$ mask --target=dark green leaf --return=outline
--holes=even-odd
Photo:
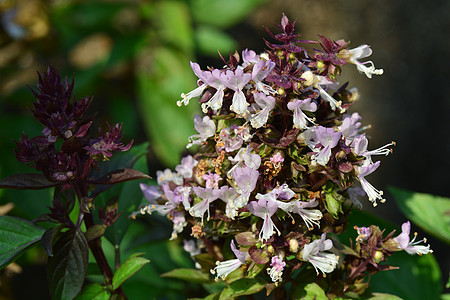
[[[18,174],[10,176],[0,180],[0,188],[9,189],[32,190],[36,190],[48,188],[56,186],[56,183],[51,182],[47,180],[47,179],[44,175],[36,173],[25,173],[21,174]]]
[[[400,209],[407,217],[409,219],[425,231],[434,236],[450,244],[450,198],[441,197],[428,194],[417,193],[392,187],[388,189],[393,194]]]
[[[265,286],[266,282],[259,278],[249,279],[251,278],[243,278],[233,282],[224,289],[221,294],[219,299],[231,299],[239,296],[250,295],[254,294],[262,290]]]
[[[48,229],[47,229],[42,236],[41,243],[42,246],[44,250],[47,254],[49,256],[53,256],[53,243],[55,235],[61,230],[61,227],[53,227]]]
[[[391,270],[377,273],[371,277],[370,285],[373,292],[390,293],[406,300],[411,299],[438,299],[442,288],[440,269],[433,255],[429,254],[421,256],[411,256],[404,252],[399,252],[391,256],[388,260],[389,264],[400,268],[396,270]]]
[[[125,281],[135,274],[138,271],[146,264],[150,262],[148,259],[142,257],[134,256],[129,258],[124,262],[122,263],[115,273],[113,277],[112,284],[114,290],[120,287],[124,281]]]
[[[85,235],[88,242],[95,239],[102,237],[104,235],[106,228],[106,226],[102,224],[95,224],[95,225],[91,227],[86,231]]]
[[[75,299],[76,300],[109,300],[111,295],[109,291],[103,286],[97,283],[93,283],[86,286],[81,292]]]
[[[78,294],[82,287],[88,264],[88,243],[83,233],[79,230],[68,230],[60,235],[53,248],[54,253],[54,257],[49,257],[47,265],[47,275],[49,284],[49,288],[52,295],[53,299],[72,299]]]
[[[10,216],[0,216],[0,268],[4,267],[16,257],[20,253],[28,247],[39,241],[44,233],[44,229],[24,219]]]
[[[175,278],[194,283],[211,283],[212,279],[210,278],[209,274],[203,272],[203,271],[195,269],[179,268],[181,269],[176,269],[168,272],[161,275],[163,277],[171,278]]]

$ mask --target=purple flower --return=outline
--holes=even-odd
[[[186,156],[181,159],[181,164],[176,166],[175,169],[179,175],[180,175],[184,178],[188,179],[192,177],[193,175],[193,168],[199,163],[190,155]]]
[[[157,204],[156,200],[160,198],[162,195],[162,193],[158,185],[148,185],[144,183],[140,183],[140,185],[139,185],[142,192],[147,201],[148,201],[152,204]]]
[[[319,126],[315,129],[315,133],[317,140],[322,147],[319,151],[317,148],[317,144],[315,150],[318,153],[313,156],[313,160],[324,167],[328,162],[331,155],[331,149],[335,147],[341,137],[341,132],[337,132],[332,128],[328,128]]]
[[[352,147],[353,148],[355,153],[359,156],[364,156],[368,163],[372,163],[371,156],[374,155],[384,155],[386,156],[392,153],[392,149],[388,148],[388,147],[393,146],[395,146],[395,142],[392,142],[381,147],[377,149],[369,151],[367,150],[368,142],[367,138],[366,138],[365,134],[363,134],[358,136],[353,140]]]
[[[227,152],[232,152],[240,148],[241,148],[242,145],[244,141],[243,137],[238,133],[237,126],[234,126],[225,128],[220,132],[219,137],[220,139],[223,143],[223,147],[219,147],[219,151],[223,149]]]
[[[410,234],[410,228],[411,226],[409,221],[408,221],[402,224],[402,233],[393,239],[398,243],[398,247],[403,250],[412,255],[417,254],[421,255],[430,253],[434,252],[430,249],[430,245],[425,246],[423,245],[417,245],[422,242],[426,243],[426,239],[420,240],[415,242],[415,240],[417,236],[417,232],[414,233],[414,237],[411,241],[409,236]]]
[[[202,177],[205,181],[206,179],[206,186],[204,187],[209,188],[217,189],[219,188],[218,185],[220,180],[222,180],[222,179],[218,174],[214,173],[211,173],[209,170],[208,174],[204,174]]]
[[[244,207],[248,202],[249,197],[251,192],[255,189],[257,181],[258,181],[259,173],[257,170],[254,170],[249,167],[240,167],[234,169],[232,173],[234,179],[237,186],[236,190],[240,194],[235,201],[235,206],[238,208]]]
[[[250,146],[246,147],[248,148],[241,148],[238,152],[234,158],[229,156],[229,160],[234,164],[235,164],[233,168],[231,169],[242,166],[242,164],[254,170],[257,170],[260,166],[261,162],[261,158],[258,154],[254,153],[252,155],[251,151],[254,149]]]
[[[270,113],[275,106],[275,98],[271,96],[268,96],[263,93],[254,93],[254,99],[256,104],[252,106],[257,112],[250,116],[250,122],[253,128],[260,128],[266,124]],[[260,111],[257,111],[259,106]]]
[[[255,51],[246,49],[242,51],[242,58],[243,60],[242,67],[245,67],[254,64],[260,60],[259,54],[258,56]]]
[[[241,116],[245,116],[247,113],[247,106],[249,105],[246,100],[246,98],[242,90],[245,86],[251,79],[252,74],[244,73],[243,69],[238,68],[234,72],[230,70],[226,71],[227,80],[225,83],[226,86],[231,89],[235,92],[232,99],[232,104],[229,108],[236,113]]]
[[[190,208],[189,212],[193,217],[201,218],[201,222],[203,223],[204,214],[207,212],[207,220],[209,220],[210,216],[209,205],[214,201],[218,199],[221,195],[221,190],[217,189],[197,187],[193,187],[193,191],[198,197],[202,199],[201,201]]]
[[[216,89],[216,93],[207,102],[202,104],[202,112],[207,113],[209,107],[213,110],[218,110],[222,107],[224,94],[224,90],[226,89],[226,85],[228,81],[228,78],[225,71],[214,69],[212,72],[206,71],[203,74],[208,85]]]
[[[345,139],[347,145],[349,145],[352,140],[356,137],[363,128],[360,129],[361,123],[360,124],[361,118],[361,116],[356,112],[351,115],[352,116],[347,116],[343,121],[341,125],[337,128],[342,132],[342,135]]]
[[[287,264],[283,261],[283,257],[280,255],[276,255],[278,256],[273,256],[271,260],[270,268],[266,269],[273,282],[283,281],[282,280],[282,276],[284,268]]]
[[[358,234],[357,241],[361,242],[363,241],[367,241],[369,239],[370,235],[371,232],[370,227],[359,227],[355,226],[355,230],[356,229]]]
[[[231,249],[237,258],[235,259],[215,263],[218,265],[210,272],[223,279],[224,279],[232,272],[238,269],[241,265],[245,263],[246,260],[249,256],[248,252],[244,252],[237,249],[234,243],[233,239],[230,244]]]
[[[238,212],[234,203],[235,199],[237,198],[239,194],[237,193],[235,189],[227,186],[223,186],[219,189],[221,190],[221,194],[219,198],[219,199],[223,200],[226,204],[226,208],[225,212],[227,216],[228,217],[234,220],[234,219],[237,215]]]
[[[365,74],[368,78],[372,78],[372,74],[378,75],[382,75],[383,73],[383,69],[375,69],[375,67],[372,61],[367,61],[362,63],[357,60],[365,58],[372,54],[372,51],[369,45],[362,45],[358,47],[353,49],[347,50],[350,52],[351,56],[349,60],[349,61],[357,66],[357,70],[361,73],[365,73]]]
[[[185,217],[185,213],[182,211],[172,211],[171,214],[171,220],[173,224],[173,229],[170,240],[173,240],[177,238],[178,237],[178,233],[181,233],[187,224]]]
[[[377,205],[376,201],[377,199],[382,203],[386,202],[385,201],[385,200],[382,196],[384,191],[378,190],[369,183],[364,177],[372,173],[379,167],[380,163],[380,161],[375,162],[377,163],[370,164],[367,166],[363,166],[357,167],[358,171],[358,173],[357,177],[359,180],[364,191],[375,208],[376,204]]]
[[[280,232],[273,222],[271,216],[277,211],[278,207],[277,202],[271,199],[272,195],[268,194],[265,195],[259,194],[256,197],[259,201],[253,201],[247,204],[248,210],[254,215],[263,219],[263,225],[260,231],[259,237],[263,241],[268,240],[273,234],[275,228],[279,235]]]
[[[347,191],[348,196],[349,198],[357,208],[361,210],[362,208],[362,204],[360,200],[360,198],[366,196],[366,194],[363,189],[359,186],[351,186]]]
[[[200,85],[198,87],[187,94],[182,93],[181,96],[184,99],[181,101],[177,101],[177,105],[181,107],[183,103],[186,107],[189,103],[190,99],[195,98],[201,96],[204,90],[208,87],[207,80],[208,77],[206,76],[205,72],[201,70],[199,65],[197,63],[191,62],[190,63],[192,69],[199,79],[197,83]]]
[[[292,199],[295,195],[295,192],[294,192],[290,189],[286,183],[284,183],[279,187],[272,190],[272,194],[273,192],[277,197],[279,199],[284,200],[288,200]]]
[[[259,60],[254,64],[252,72],[252,79],[255,85],[256,90],[262,92],[266,95],[275,93],[274,89],[267,85],[262,82],[273,70],[274,69],[276,64],[273,62],[269,60]]]
[[[311,263],[315,269],[318,276],[319,272],[318,269],[325,275],[324,273],[329,273],[333,271],[336,267],[338,263],[339,257],[331,253],[323,252],[332,248],[333,245],[330,239],[325,240],[327,234],[323,233],[320,240],[316,240],[304,246],[302,254],[303,260]]]
[[[200,134],[193,135],[189,137],[189,144],[185,148],[189,148],[193,145],[199,145],[205,142],[210,137],[215,136],[216,126],[213,120],[211,120],[208,116],[204,116],[203,119],[200,116],[196,115],[194,119],[194,126],[197,131]]]
[[[122,125],[117,123],[112,129],[108,123],[109,131],[104,132],[99,128],[100,137],[96,139],[91,140],[88,146],[84,147],[85,150],[87,150],[88,154],[93,157],[103,157],[103,160],[107,160],[112,157],[112,151],[127,151],[132,147],[133,139],[129,144],[125,145],[121,143],[122,137],[121,131]]]
[[[195,256],[201,253],[201,250],[197,242],[201,240],[183,240],[183,249],[190,254],[191,257]]]
[[[320,229],[320,219],[321,221],[323,215],[322,214],[320,210],[316,209],[307,209],[305,208],[315,207],[318,205],[318,201],[314,199],[306,202],[300,201],[295,201],[292,206],[291,212],[300,215],[303,220],[310,231],[311,230],[313,229],[313,224],[319,227]]]
[[[293,123],[294,123],[293,127],[296,128],[303,129],[307,128],[307,121],[308,121],[314,124],[314,118],[310,118],[302,111],[307,111],[314,112],[317,110],[317,106],[310,98],[302,100],[298,99],[295,99],[287,104],[287,108],[290,110],[293,110]]]

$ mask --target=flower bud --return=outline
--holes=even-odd
[[[380,251],[376,251],[373,257],[374,262],[377,263],[377,264],[383,260],[384,260],[384,254]]]
[[[294,253],[298,252],[299,244],[297,240],[296,239],[292,239],[290,240],[289,241],[289,251],[293,253]]]

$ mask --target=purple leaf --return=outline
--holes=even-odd
[[[114,184],[133,180],[142,179],[151,179],[151,177],[138,170],[134,169],[120,169],[110,172],[98,179],[92,180],[88,180],[88,183],[95,184]]]
[[[53,187],[57,185],[57,183],[51,182],[47,179],[44,175],[36,173],[21,173],[23,174],[18,174],[10,176],[0,180],[0,188],[8,189],[29,190],[36,190],[48,188]]]
[[[249,254],[252,260],[258,264],[265,264],[270,261],[268,253],[265,250],[257,248],[256,246],[253,246],[249,248]]]

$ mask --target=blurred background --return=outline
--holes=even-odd
[[[181,93],[193,90],[196,80],[189,66],[189,60],[198,62],[204,70],[207,66],[221,67],[223,63],[217,53],[218,49],[225,57],[231,51],[249,48],[259,52],[265,48],[263,38],[270,39],[263,26],[276,31],[283,12],[291,19],[297,19],[296,30],[305,39],[316,39],[319,33],[334,40],[341,39],[351,42],[351,48],[368,43],[374,52],[371,58],[377,68],[384,68],[384,75],[368,79],[352,66],[344,67],[341,83],[348,81],[360,89],[361,99],[351,110],[360,112],[365,126],[371,124],[369,148],[374,149],[394,140],[397,144],[392,155],[382,159],[382,166],[368,179],[373,185],[386,191],[387,202],[373,210],[367,202],[364,208],[398,226],[406,220],[387,191],[388,186],[449,197],[450,140],[449,129],[450,96],[446,90],[450,82],[448,55],[450,47],[450,2],[445,0],[428,2],[417,0],[226,0],[82,1],[0,0],[0,178],[21,172],[31,172],[30,168],[16,161],[13,150],[23,131],[32,136],[39,135],[42,128],[31,116],[32,94],[25,86],[37,83],[37,71],[43,73],[48,65],[54,65],[62,74],[75,79],[76,97],[94,96],[91,113],[98,112],[100,122],[123,122],[125,141],[135,139],[135,146],[149,141],[150,153],[148,160],[149,175],[154,176],[157,170],[177,165],[190,135],[194,133],[193,118],[199,109],[194,100],[188,107],[179,108],[175,105]],[[21,287],[25,282],[30,290],[41,291],[46,300],[45,275],[31,279],[37,273],[45,274],[45,257],[38,249],[32,249],[19,262],[16,268],[3,272],[0,282],[1,299],[29,299]],[[48,191],[0,191],[1,212],[32,219],[46,212],[51,199]],[[151,298],[171,298],[164,290],[169,283],[181,292],[184,287],[180,282],[164,282],[158,275],[172,266],[163,264],[150,271],[151,281],[159,288]],[[437,240],[429,239],[443,272],[444,283],[448,280],[450,260],[447,245]],[[171,265],[190,264],[189,259],[177,248],[170,247]],[[170,236],[170,228],[148,239],[163,240]],[[140,227],[135,230],[135,236],[149,235],[151,231]]]

